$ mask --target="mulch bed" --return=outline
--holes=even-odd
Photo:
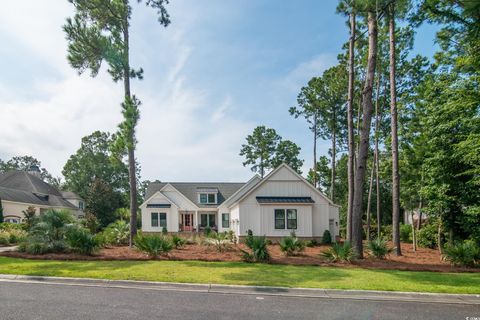
[[[383,269],[417,271],[452,272],[480,272],[480,269],[453,267],[447,262],[441,260],[440,255],[437,250],[422,248],[418,248],[416,252],[413,252],[412,245],[404,243],[402,247],[403,256],[398,257],[391,254],[384,260],[379,260],[368,256],[364,259],[355,261],[350,264],[342,263],[331,263],[320,257],[320,253],[328,248],[328,246],[307,247],[304,252],[297,256],[285,256],[281,251],[279,245],[271,245],[268,247],[271,258],[271,263],[276,264],[299,265],[335,266],[350,267],[357,267],[371,269]],[[85,260],[89,261],[96,260],[151,260],[148,256],[134,249],[127,247],[108,247],[101,250],[93,256],[86,256],[72,253],[35,255],[18,252],[6,252],[0,253],[1,256],[5,256],[19,258],[53,260]],[[165,257],[160,257],[156,260],[186,260],[209,261],[238,262],[242,261],[242,254],[240,249],[247,250],[243,244],[233,247],[229,250],[224,252],[218,252],[214,246],[208,246],[193,244],[187,245],[181,249],[174,249]]]

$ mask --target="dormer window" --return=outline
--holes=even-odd
[[[217,204],[217,200],[218,189],[214,188],[199,188],[197,189],[198,197],[198,202],[201,204]]]
[[[199,203],[202,204],[216,204],[217,202],[217,194],[215,193],[200,193],[199,196]]]

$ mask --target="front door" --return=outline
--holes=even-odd
[[[182,214],[183,226],[183,231],[193,231],[193,214]]]

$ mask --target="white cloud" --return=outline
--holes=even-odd
[[[17,155],[31,155],[41,160],[43,165],[55,175],[60,175],[65,162],[79,147],[81,138],[96,130],[113,132],[121,120],[120,107],[123,86],[113,83],[108,75],[103,70],[95,80],[86,74],[80,77],[68,65],[66,58],[66,43],[61,27],[66,17],[71,15],[71,5],[56,2],[26,1],[6,4],[0,12],[0,32],[9,36],[37,58],[45,62],[53,72],[59,75],[55,78],[33,73],[25,76],[34,78],[33,84],[24,89],[33,91],[32,97],[26,100],[12,92],[18,88],[7,85],[9,79],[0,79],[0,102],[2,117],[0,148],[0,158],[5,159]],[[142,167],[142,177],[150,179],[175,180],[246,180],[250,175],[249,170],[242,167],[238,152],[239,147],[251,125],[239,118],[232,116],[236,107],[228,95],[215,111],[214,94],[206,83],[191,84],[189,71],[184,70],[194,50],[185,37],[188,32],[183,28],[192,26],[192,22],[170,27],[164,32],[153,18],[151,23],[163,33],[159,41],[165,44],[141,40],[135,51],[141,62],[148,65],[148,78],[141,82],[133,82],[134,91],[142,101],[140,121],[137,134],[139,142],[137,156]],[[140,39],[146,35],[133,33],[133,38]],[[154,74],[156,67],[166,72]]]

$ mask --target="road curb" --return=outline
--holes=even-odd
[[[296,288],[278,287],[210,284],[180,283],[161,282],[126,280],[116,280],[85,278],[73,278],[19,275],[0,274],[0,282],[31,283],[53,285],[96,287],[134,289],[169,291],[183,291],[205,293],[254,295],[259,296],[276,296],[333,299],[368,300],[383,301],[437,303],[458,304],[480,305],[480,294],[454,294],[432,293],[399,292],[385,291],[357,290],[326,289],[316,288]]]

